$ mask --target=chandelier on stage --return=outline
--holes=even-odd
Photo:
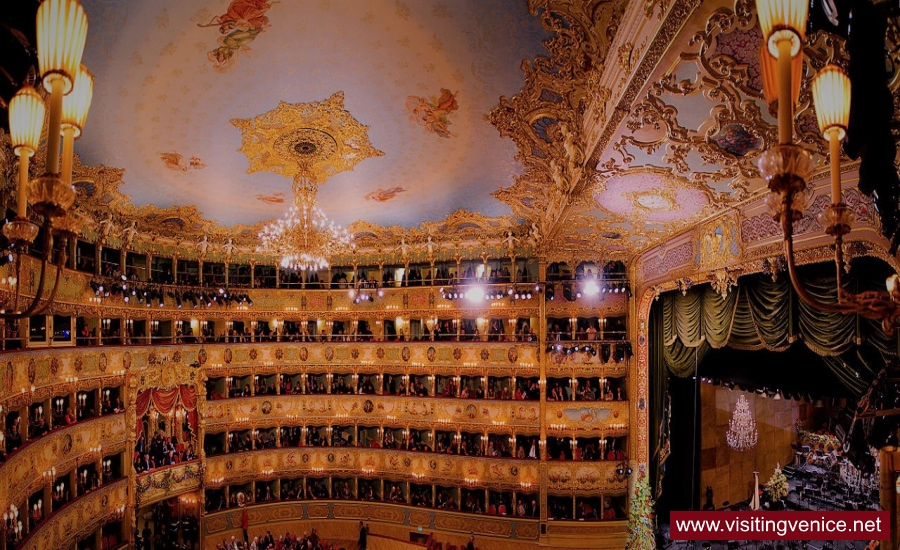
[[[738,398],[732,417],[729,422],[729,427],[726,433],[726,442],[729,447],[737,451],[745,451],[751,449],[757,444],[758,438],[758,433],[756,423],[749,408],[749,404],[742,393]]]
[[[317,201],[317,185],[313,179],[305,175],[298,175],[294,177],[293,192],[293,204],[285,215],[272,223],[265,225],[258,236],[260,243],[257,248],[257,252],[272,254],[280,258],[279,262],[282,268],[288,270],[316,270],[328,268],[331,255],[352,249],[353,239],[346,229],[329,220]]]

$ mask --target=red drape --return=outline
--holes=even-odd
[[[197,434],[197,427],[198,417],[196,409],[197,405],[197,392],[193,386],[182,385],[168,389],[151,389],[139,393],[136,400],[136,437],[140,436],[142,429],[142,419],[152,405],[155,410],[164,415],[168,415],[179,403],[188,413],[188,419],[192,430]]]

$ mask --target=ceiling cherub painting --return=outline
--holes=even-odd
[[[208,58],[213,64],[214,69],[221,72],[230,70],[236,62],[238,52],[246,52],[250,50],[248,44],[252,41],[269,26],[269,18],[265,15],[275,2],[267,0],[232,0],[224,14],[215,17],[205,24],[197,24],[201,27],[211,27],[218,26],[221,35],[218,39],[219,46],[208,52]]]
[[[194,170],[199,170],[207,167],[198,156],[191,156],[188,160],[178,152],[166,152],[160,154],[160,159],[167,168],[184,173]]]
[[[365,199],[378,202],[385,202],[394,199],[398,194],[406,191],[406,189],[401,186],[395,186],[387,189],[379,188],[365,195]]]
[[[458,109],[457,94],[442,88],[440,98],[431,97],[430,101],[418,96],[407,96],[406,106],[410,113],[410,120],[422,125],[429,131],[441,137],[448,138],[454,135],[449,130],[450,121],[448,115]]]

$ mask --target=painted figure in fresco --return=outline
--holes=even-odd
[[[178,171],[186,173],[189,169],[189,167],[182,155],[176,152],[172,152],[170,153],[161,153],[160,158],[166,167],[172,170]]]
[[[370,200],[378,202],[385,202],[394,199],[398,194],[407,191],[401,186],[395,186],[387,189],[379,188],[369,193],[365,197],[366,200]]]
[[[211,27],[218,26],[221,35],[218,39],[219,46],[208,53],[208,58],[213,64],[213,68],[218,71],[226,71],[232,68],[237,59],[236,54],[240,51],[247,52],[251,48],[247,45],[269,26],[269,18],[265,15],[275,2],[268,0],[232,0],[225,14],[215,17],[208,24],[197,24],[201,27]]]
[[[448,138],[453,135],[448,128],[450,122],[447,115],[458,109],[456,94],[447,89],[441,89],[441,96],[437,99],[432,97],[430,101],[418,96],[407,96],[406,106],[410,113],[410,120],[423,126],[431,132],[436,134],[440,137]]]

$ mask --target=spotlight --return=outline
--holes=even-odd
[[[599,292],[599,288],[595,281],[589,279],[584,286],[584,291],[586,295],[591,296],[596,294]]]

